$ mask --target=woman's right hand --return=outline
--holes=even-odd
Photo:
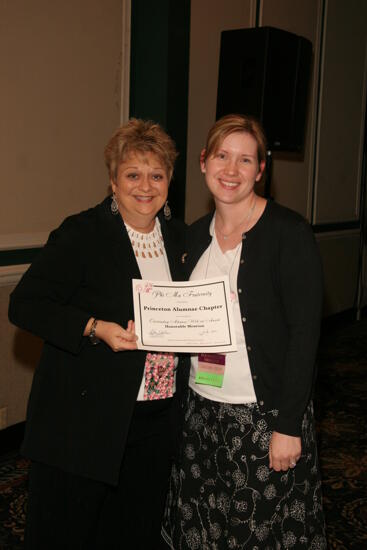
[[[133,350],[137,349],[137,337],[135,333],[135,324],[131,319],[128,323],[126,330],[124,329],[117,323],[98,320],[95,335],[101,340],[102,340],[115,352],[127,350]]]
[[[135,333],[135,325],[132,320],[128,321],[127,329],[124,329],[117,323],[100,320],[98,320],[96,325],[95,336],[99,339],[103,341],[115,352],[127,350],[133,350],[137,349],[137,337]],[[88,335],[90,330],[91,321],[90,319],[83,334]]]

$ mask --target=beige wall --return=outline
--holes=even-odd
[[[108,180],[103,158],[104,145],[122,118],[126,117],[128,97],[120,92],[128,83],[129,44],[126,44],[129,9],[129,0],[77,0],[62,2],[39,0],[22,0],[10,1],[0,0],[0,186],[2,199],[0,203],[0,250],[36,246],[43,243],[50,230],[58,225],[67,215],[92,206],[105,197],[108,189]],[[0,424],[0,429],[24,420],[28,394],[35,366],[38,360],[41,344],[39,340],[10,325],[7,319],[9,293],[20,275],[18,267],[10,266],[0,269],[0,411],[6,408],[5,426]]]
[[[366,81],[366,37],[367,3],[363,0],[356,0],[348,5],[342,0],[261,0],[259,26],[274,26],[308,38],[313,43],[313,62],[306,130],[304,154],[274,153],[272,194],[278,202],[299,212],[314,223],[337,223],[358,218],[363,120],[366,99],[364,85]],[[205,142],[207,130],[215,120],[220,34],[222,30],[251,27],[255,24],[255,3],[250,1],[192,0],[191,25],[187,175],[186,203],[187,221],[191,222],[210,210],[210,198],[199,171],[198,156]],[[323,260],[326,285],[325,300],[325,314],[331,314],[353,307],[356,293],[358,268],[359,231],[351,230],[317,235]],[[323,21],[322,12],[325,4],[325,17]]]
[[[48,0],[18,0],[14,2],[0,1],[0,87],[1,91],[0,110],[0,176],[1,194],[8,199],[0,201],[0,247],[10,248],[28,240],[32,245],[41,239],[67,215],[84,209],[98,202],[106,195],[108,182],[103,160],[103,147],[120,120],[121,47],[122,39],[122,0],[79,0],[52,3]]]

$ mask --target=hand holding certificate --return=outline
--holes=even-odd
[[[192,352],[197,353],[201,352],[212,353],[235,351],[237,350],[228,279],[226,276],[197,281],[185,282],[150,281],[133,279],[133,288],[135,323],[135,328],[138,339],[138,349],[158,351]]]

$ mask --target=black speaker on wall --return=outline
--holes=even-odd
[[[266,132],[269,149],[281,151],[302,151],[304,139],[307,101],[312,53],[312,45],[309,40],[286,31],[270,27],[222,31],[221,36],[219,74],[217,104],[217,118],[230,113],[237,113],[255,116],[262,122]]]

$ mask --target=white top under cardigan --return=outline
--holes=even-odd
[[[241,255],[242,241],[236,248],[223,253],[218,243],[214,230],[215,220],[215,215],[210,226],[210,233],[213,237],[210,245],[203,254],[196,265],[189,280],[195,280],[224,275],[228,275],[229,279],[237,344],[237,351],[226,353],[226,362],[222,388],[196,383],[195,378],[198,365],[198,355],[192,355],[191,366],[189,386],[197,393],[208,399],[220,402],[239,404],[244,403],[252,403],[257,401],[250,369],[237,292],[237,282],[239,263]]]
[[[152,281],[170,281],[172,280],[167,257],[164,245],[164,241],[161,233],[160,222],[156,217],[154,229],[148,233],[140,233],[133,229],[125,223],[125,226],[129,236],[139,268],[142,279],[146,279]],[[145,372],[145,368],[137,397],[138,401],[144,401]],[[173,390],[175,392],[175,380]],[[174,362],[177,364],[177,357]]]

